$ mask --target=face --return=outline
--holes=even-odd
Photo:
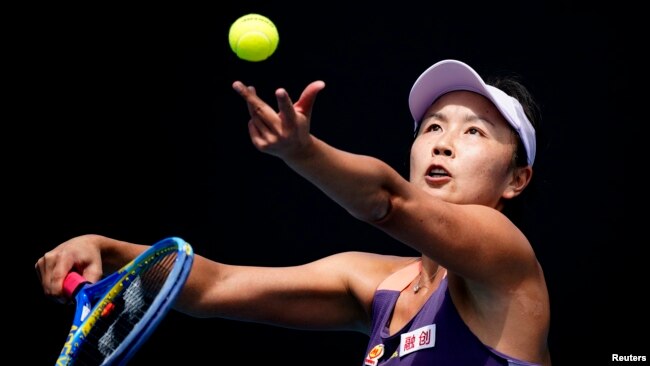
[[[508,123],[493,104],[483,96],[467,91],[454,91],[442,96],[426,111],[419,130],[411,149],[410,170],[410,181],[427,192],[448,202],[468,204],[480,204],[500,209],[502,205],[502,198],[511,198],[514,171],[512,167],[512,160],[517,141]]]

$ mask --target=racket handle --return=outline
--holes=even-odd
[[[83,284],[89,282],[80,274],[76,272],[70,272],[64,280],[63,285],[63,290],[65,297],[72,298],[75,294],[78,288]]]

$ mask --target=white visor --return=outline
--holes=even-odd
[[[462,90],[472,91],[488,98],[497,108],[518,134],[526,150],[528,160],[528,164],[532,166],[535,158],[536,148],[535,130],[526,115],[519,101],[495,87],[486,84],[476,71],[466,64],[456,60],[444,60],[436,63],[421,74],[412,87],[409,97],[409,105],[416,129],[426,110],[441,96],[451,91]]]

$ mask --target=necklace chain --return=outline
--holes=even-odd
[[[413,285],[412,289],[415,294],[417,294],[421,288],[426,287],[428,287],[420,284],[422,277],[422,272],[421,270],[418,276],[418,281]],[[440,269],[440,267],[439,265],[433,275],[429,278],[429,281],[431,281],[437,274]]]

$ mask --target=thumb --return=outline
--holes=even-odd
[[[305,88],[301,95],[299,100],[295,104],[295,108],[309,118],[310,117],[317,94],[323,89],[325,88],[325,83],[319,80],[311,83]]]

